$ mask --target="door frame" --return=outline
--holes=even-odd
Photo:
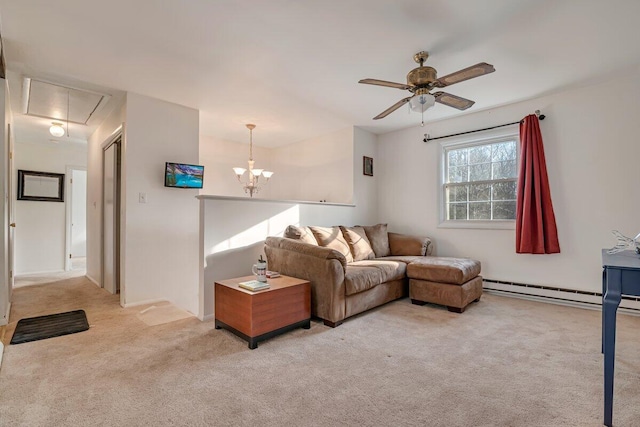
[[[66,232],[65,245],[65,259],[64,261],[65,271],[70,271],[72,267],[71,257],[72,239],[72,198],[73,194],[72,185],[73,171],[75,170],[88,171],[86,166],[67,165],[66,168],[65,178],[66,194],[67,196],[65,202],[65,228]]]
[[[8,251],[7,257],[9,270],[8,289],[9,306],[10,308],[15,277],[15,199],[16,193],[14,187],[14,174],[15,170],[14,157],[15,149],[11,123],[7,124],[8,130],[7,134],[8,140],[8,148],[9,152],[8,167],[8,210],[9,218]]]
[[[125,270],[125,263],[126,209],[126,187],[125,183],[126,171],[126,139],[125,124],[123,123],[118,127],[103,142],[100,146],[100,186],[101,190],[100,205],[100,287],[104,288],[103,284],[104,236],[104,210],[103,206],[104,190],[104,172],[103,168],[104,162],[104,150],[120,138],[120,223],[119,246],[119,259],[120,263],[119,267],[120,305],[124,308],[126,301]]]

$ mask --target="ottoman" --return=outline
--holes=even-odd
[[[482,277],[480,276],[481,266],[479,261],[469,259],[442,257],[423,257],[408,264],[407,269],[407,275],[409,279],[409,292],[412,303],[422,305],[428,302],[447,306],[448,310],[453,312],[462,313],[471,302],[479,301],[482,294]]]

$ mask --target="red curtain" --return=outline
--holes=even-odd
[[[560,249],[546,166],[543,144],[538,117],[532,114],[524,118],[520,125],[520,140],[521,148],[520,169],[517,192],[516,231],[516,253],[544,254],[559,253]]]

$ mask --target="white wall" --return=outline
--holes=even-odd
[[[102,201],[103,145],[124,122],[126,114],[126,97],[121,105],[115,106],[113,111],[90,137],[88,141],[87,186],[87,222],[86,226],[87,232],[87,276],[96,283],[101,283],[101,267],[102,239],[101,235]]]
[[[200,194],[212,194],[224,196],[245,196],[244,191],[232,169],[234,167],[248,168],[249,144],[234,142],[202,135],[200,139],[199,163],[205,166],[205,171],[203,187]],[[262,168],[268,170],[273,170],[271,163],[272,149],[253,145],[253,156],[256,168]],[[260,192],[257,197],[264,198],[270,198],[270,190],[274,181],[270,181]],[[244,179],[248,175],[245,171]]]
[[[379,174],[377,170],[377,166],[379,161],[377,136],[371,133],[356,127],[354,131],[353,143],[354,147],[353,164],[353,202],[358,209],[360,219],[363,225],[376,224],[379,218],[378,211],[378,181]],[[374,176],[363,175],[363,156],[374,158],[373,165]]]
[[[63,271],[65,267],[66,219],[66,205],[69,200],[69,188],[65,188],[64,203],[56,202],[31,201],[15,200],[15,216],[17,225],[15,231],[15,257],[16,275],[45,272]],[[67,165],[86,166],[87,162],[87,146],[82,144],[62,142],[58,144],[17,140],[14,147],[15,183],[17,187],[17,170],[24,170],[65,174]]]
[[[285,146],[274,148],[271,160],[275,174],[270,183],[270,198],[282,200],[296,200],[317,201],[324,200],[335,203],[353,203],[353,163],[354,131],[352,126],[332,133]]]
[[[197,189],[164,188],[164,166],[166,161],[197,164],[199,159],[199,112],[193,109],[128,92],[126,104],[124,167],[126,225],[124,248],[124,301],[126,305],[159,299],[166,299],[195,314],[198,310],[199,272],[199,229]],[[139,193],[146,193],[147,204],[139,203]]]
[[[627,235],[635,236],[640,229],[640,199],[638,195],[640,147],[637,140],[640,133],[640,69],[636,68],[629,74],[617,76],[616,80],[476,113],[379,136],[379,215],[394,231],[422,233],[434,237],[437,254],[441,256],[464,256],[480,259],[485,278],[592,291],[601,291],[601,248],[611,247],[616,243],[610,231],[616,229]],[[425,131],[433,137],[506,123],[518,120],[539,108],[547,117],[541,124],[550,183],[562,253],[555,255],[527,255],[515,253],[515,230],[439,229],[438,183],[439,141],[421,142]]]
[[[269,148],[254,146],[254,158],[257,167],[275,172],[268,184],[255,197],[277,200],[325,201],[336,203],[353,203],[353,178],[354,130],[352,126],[332,133],[276,148]],[[200,136],[200,164],[205,165],[205,178],[204,187],[200,194],[231,196],[245,196],[244,192],[232,171],[232,167],[246,167],[249,154],[248,144],[237,143],[205,136]]]

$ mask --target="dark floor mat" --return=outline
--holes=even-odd
[[[18,320],[18,322],[10,344],[18,344],[66,335],[80,332],[88,330],[89,326],[86,315],[85,310],[78,310],[67,312]]]

